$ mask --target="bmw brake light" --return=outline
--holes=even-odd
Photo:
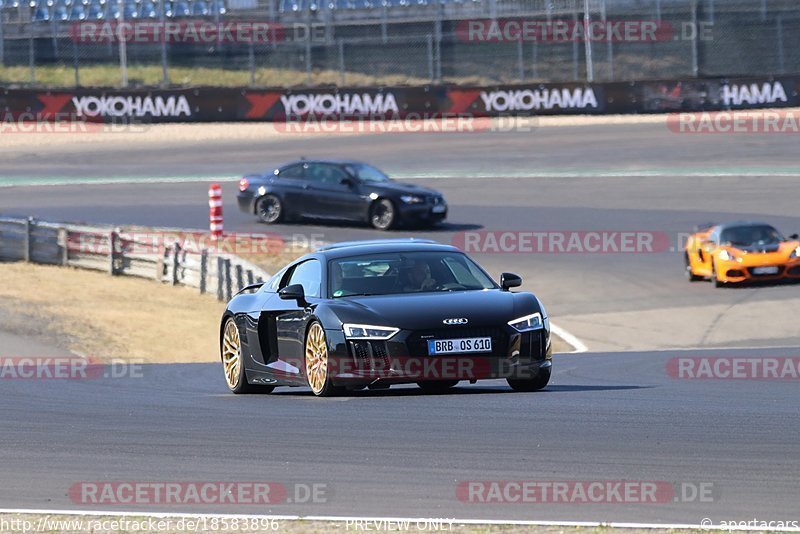
[[[239,182],[239,190],[243,192],[248,189],[249,185],[249,180],[245,177],[243,177]]]

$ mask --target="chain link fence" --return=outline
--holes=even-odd
[[[441,83],[466,85],[522,82],[633,81],[709,76],[772,75],[800,73],[800,11],[795,0],[450,0],[444,3],[427,0],[251,0],[212,0],[0,0],[0,83],[5,85],[84,86],[185,86],[194,85],[272,87],[351,85],[364,86]]]

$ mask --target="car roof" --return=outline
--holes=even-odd
[[[409,238],[407,239],[387,239],[363,241],[355,241],[336,243],[323,246],[317,249],[316,254],[323,256],[327,259],[334,259],[358,255],[376,254],[396,252],[461,252],[458,248],[431,240]]]
[[[771,224],[760,221],[747,221],[744,220],[740,221],[735,221],[721,224],[717,225],[720,230],[724,230],[730,228],[738,227],[761,226],[767,226],[773,228],[775,227]]]
[[[308,163],[324,163],[338,165],[354,165],[367,164],[361,161],[349,159],[318,159],[320,158],[310,159],[303,158],[299,159],[286,162],[278,166],[277,168],[281,169],[288,166],[297,164]]]

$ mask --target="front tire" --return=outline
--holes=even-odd
[[[266,224],[274,224],[280,222],[283,217],[283,206],[281,201],[276,195],[269,194],[259,198],[256,202],[255,211],[260,221]]]
[[[319,397],[326,397],[335,395],[340,393],[343,389],[333,386],[331,380],[327,342],[324,330],[319,322],[315,320],[310,325],[306,333],[305,350],[305,371],[308,384],[314,394]]]
[[[689,282],[697,282],[702,280],[703,278],[694,274],[691,267],[690,259],[688,253],[685,256],[685,273],[687,278]]]
[[[551,375],[551,368],[540,369],[536,377],[532,379],[514,379],[508,378],[507,381],[509,385],[514,391],[525,392],[529,392],[541,390],[548,385]]]
[[[421,381],[416,383],[425,393],[430,394],[439,394],[444,393],[449,390],[453,387],[458,384],[459,380],[450,380],[446,381]]]
[[[387,199],[379,199],[372,204],[370,211],[369,220],[372,226],[379,230],[388,230],[395,226],[397,219],[397,211],[391,200]]]
[[[712,282],[716,288],[720,288],[724,286],[724,282],[719,279],[715,264],[712,259],[712,267],[711,280]]]
[[[253,385],[248,383],[242,354],[240,334],[234,320],[231,316],[226,321],[221,342],[221,357],[227,386],[232,393],[237,394],[260,393],[269,393],[274,390],[274,386]]]

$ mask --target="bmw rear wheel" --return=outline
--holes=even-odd
[[[258,199],[256,203],[256,213],[260,221],[269,224],[271,224],[279,222],[283,216],[283,208],[280,199],[274,195],[268,194]]]
[[[387,199],[380,199],[374,202],[370,210],[370,222],[374,228],[381,230],[387,230],[393,227],[396,222],[397,215],[395,207],[391,200]]]
[[[231,392],[236,394],[260,392],[265,394],[270,392],[275,388],[272,386],[258,386],[249,384],[247,380],[242,354],[240,333],[232,317],[227,319],[223,332],[221,347],[221,356],[226,383]]]
[[[335,395],[342,390],[332,385],[330,374],[329,355],[327,347],[327,342],[324,330],[318,321],[313,321],[307,331],[305,346],[305,370],[308,383],[314,395],[322,397]]]
[[[544,388],[548,385],[551,376],[551,372],[550,368],[544,368],[539,370],[537,376],[531,379],[514,379],[508,378],[507,381],[509,385],[513,390],[523,392],[530,392],[540,390]]]

